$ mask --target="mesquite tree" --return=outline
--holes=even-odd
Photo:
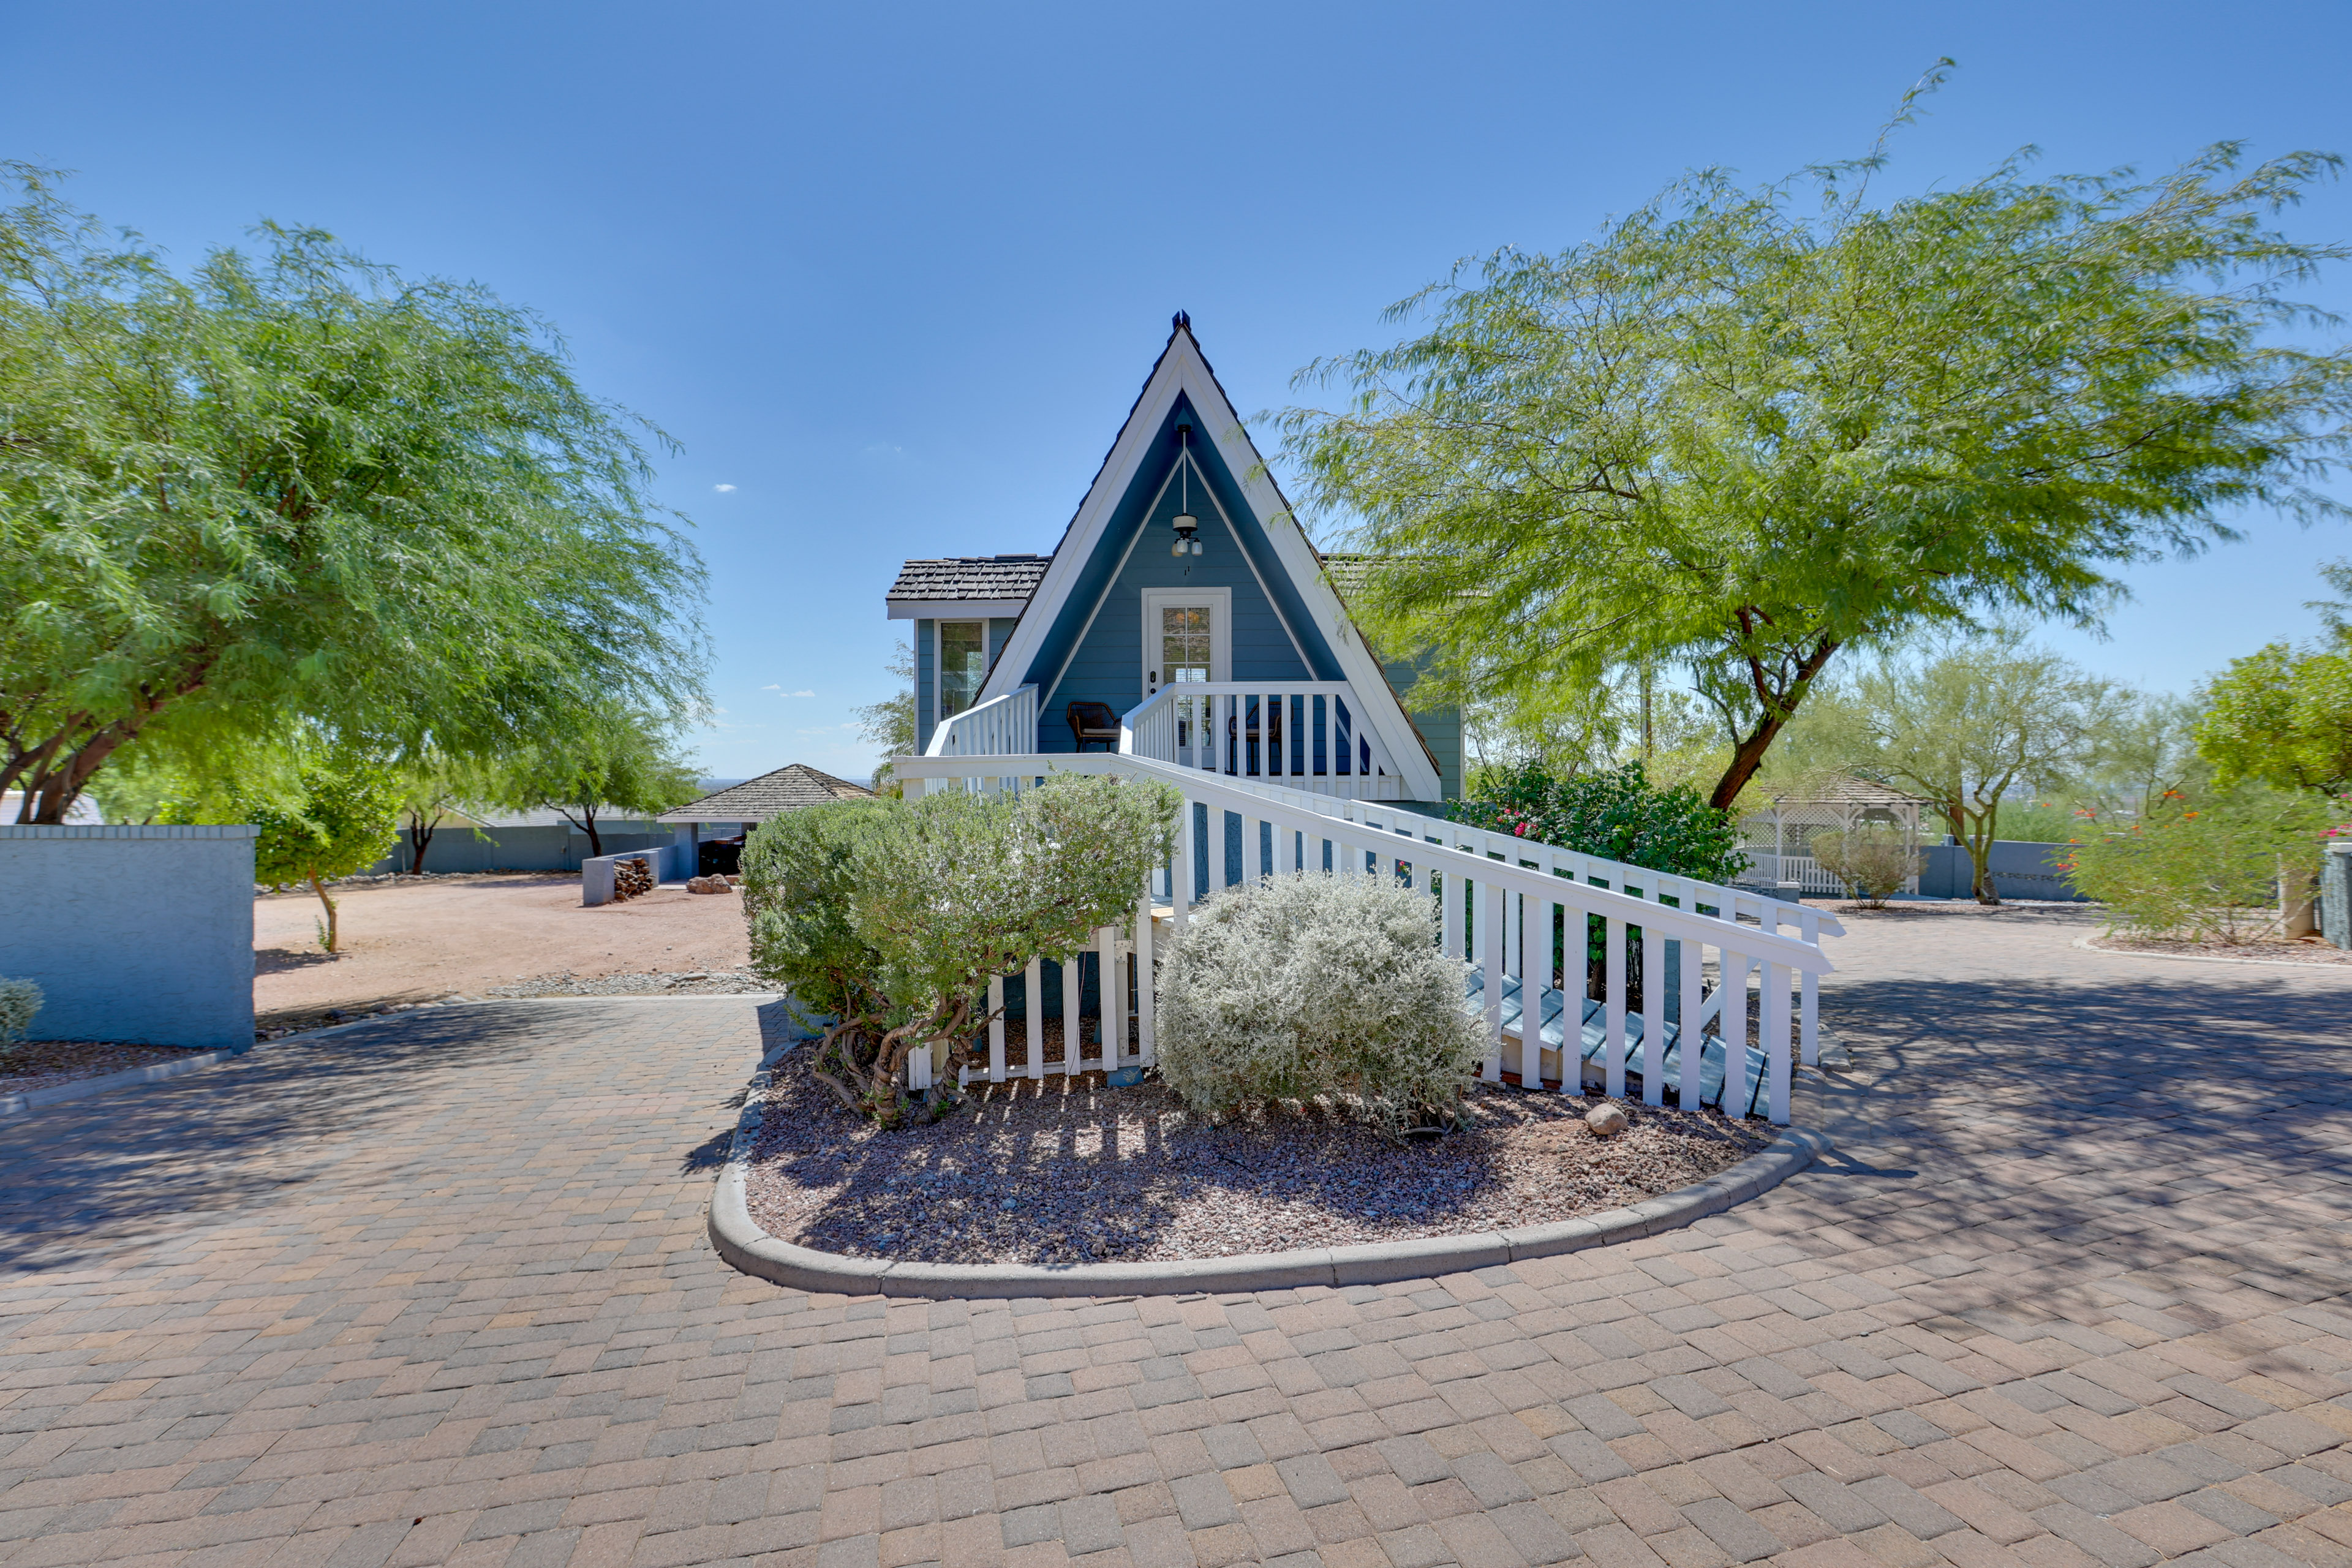
[[[259,254],[215,250],[184,275],[66,205],[38,170],[3,165],[22,198],[0,216],[0,789],[24,789],[23,820],[53,824],[126,746],[187,763],[279,742],[304,725],[397,762],[420,752],[496,758],[601,698],[673,713],[699,705],[701,646],[668,608],[698,598],[702,568],[646,491],[650,471],[635,421],[576,384],[562,343],[541,320],[468,284],[402,279],[311,230],[263,228]]]
[[[852,802],[788,812],[754,830],[744,857],[745,907],[757,971],[785,984],[802,1006],[830,1017],[812,1068],[845,1104],[891,1125],[907,1115],[907,1060],[917,1049],[935,1049],[934,1110],[952,1097],[954,1072],[990,1018],[985,994],[991,979],[1020,971],[1033,959],[1061,963],[1090,945],[1099,929],[1129,921],[1150,871],[1168,861],[1181,801],[1175,790],[1150,781],[1065,776],[1015,795],[952,792],[906,801]]]
[[[1850,645],[2017,613],[2096,626],[2126,564],[2236,537],[2221,519],[2250,502],[2311,516],[2344,510],[2315,484],[2346,454],[2352,407],[2352,354],[2303,352],[2273,336],[2307,313],[2284,292],[2346,248],[2287,239],[2270,221],[2339,160],[2299,153],[2246,170],[2227,143],[2162,176],[2028,177],[2021,156],[1974,183],[1872,205],[1867,180],[1881,156],[1811,171],[1818,205],[1793,181],[1748,191],[1711,172],[1686,180],[1586,243],[1549,255],[1506,249],[1395,306],[1391,319],[1426,317],[1428,331],[1406,342],[1309,366],[1300,383],[1337,382],[1351,395],[1340,406],[1289,411],[1286,450],[1307,473],[1309,501],[1352,523],[1352,545],[1384,557],[1351,605],[1390,657],[1432,653],[1433,677],[1465,700],[1497,700],[1535,718],[1567,711],[1622,666],[1685,663],[1733,729],[1735,747],[1710,798],[1729,807],[1836,653]]]

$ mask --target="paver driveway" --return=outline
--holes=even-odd
[[[703,1239],[702,1203],[761,1026],[743,1001],[516,1005],[418,1015],[0,1126],[0,1563],[646,1564],[745,1560],[833,1568],[1045,1568],[1072,1557],[1106,1568],[1542,1564],[1582,1554],[1609,1568],[1703,1568],[1776,1555],[1813,1565],[2142,1564],[2206,1551],[2229,1565],[2352,1564],[2351,979],[2336,974],[2162,963],[2073,952],[2061,917],[1856,920],[1830,1010],[1855,1051],[1853,1085],[1829,1094],[1842,1156],[1755,1204],[1666,1238],[1433,1282],[1192,1300],[936,1304],[803,1296],[735,1275]]]

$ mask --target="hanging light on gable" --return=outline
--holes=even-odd
[[[1203,553],[1203,543],[1195,536],[1199,525],[1198,519],[1189,511],[1189,423],[1180,423],[1177,426],[1180,441],[1180,511],[1172,521],[1177,537],[1171,548],[1171,556],[1200,555]]]

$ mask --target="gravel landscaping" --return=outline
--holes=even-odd
[[[2132,953],[2211,958],[2248,962],[2285,963],[2319,965],[2352,966],[2352,952],[2338,949],[2319,940],[2303,941],[2276,940],[2231,944],[2210,941],[2204,942],[2102,935],[2090,939],[2090,946],[2095,950]]]
[[[200,1049],[137,1044],[28,1040],[0,1047],[0,1097],[16,1095],[202,1054]]]
[[[695,971],[635,973],[585,977],[570,973],[541,976],[523,982],[488,988],[480,994],[499,998],[562,996],[672,995],[717,995],[769,993],[777,987],[745,970],[698,970]]]
[[[835,1253],[935,1262],[1066,1264],[1112,1260],[1194,1258],[1438,1236],[1556,1220],[1627,1205],[1700,1181],[1766,1146],[1773,1130],[1713,1114],[1631,1106],[1632,1128],[1604,1141],[1583,1124],[1591,1099],[1479,1086],[1466,1101],[1466,1127],[1429,1141],[1394,1143],[1319,1105],[1290,1106],[1211,1125],[1159,1084],[1110,1089],[1100,1073],[977,1086],[958,1110],[931,1126],[884,1132],[841,1106],[793,1055],[777,1068],[748,1176],[749,1210],[764,1229],[785,1241]]]

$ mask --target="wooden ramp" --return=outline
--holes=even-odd
[[[1565,1016],[1571,1001],[1579,1007],[1580,1022],[1574,1053],[1577,1089],[1605,1078],[1608,1037],[1602,1003],[1585,997],[1570,998],[1548,986],[1539,991],[1539,1074],[1527,1071],[1522,980],[1507,976],[1502,987],[1501,1010],[1507,1065],[1517,1065],[1523,1088],[1538,1089],[1547,1077],[1569,1088]],[[1766,1060],[1760,1046],[1747,1044],[1736,1072],[1727,1074],[1725,1041],[1719,1034],[1700,1035],[1698,1104],[1742,1117],[1756,1115],[1765,1089]],[[1679,1023],[1664,1022],[1663,1101],[1678,1104],[1684,1032]],[[1629,1083],[1641,1081],[1648,1023],[1640,1013],[1625,1015],[1625,1067]],[[1472,967],[1465,988],[1465,1008],[1483,1018],[1485,1005],[1483,968]],[[1738,1021],[1745,1024],[1744,997]],[[1702,1012],[1702,1027],[1712,1011]]]

